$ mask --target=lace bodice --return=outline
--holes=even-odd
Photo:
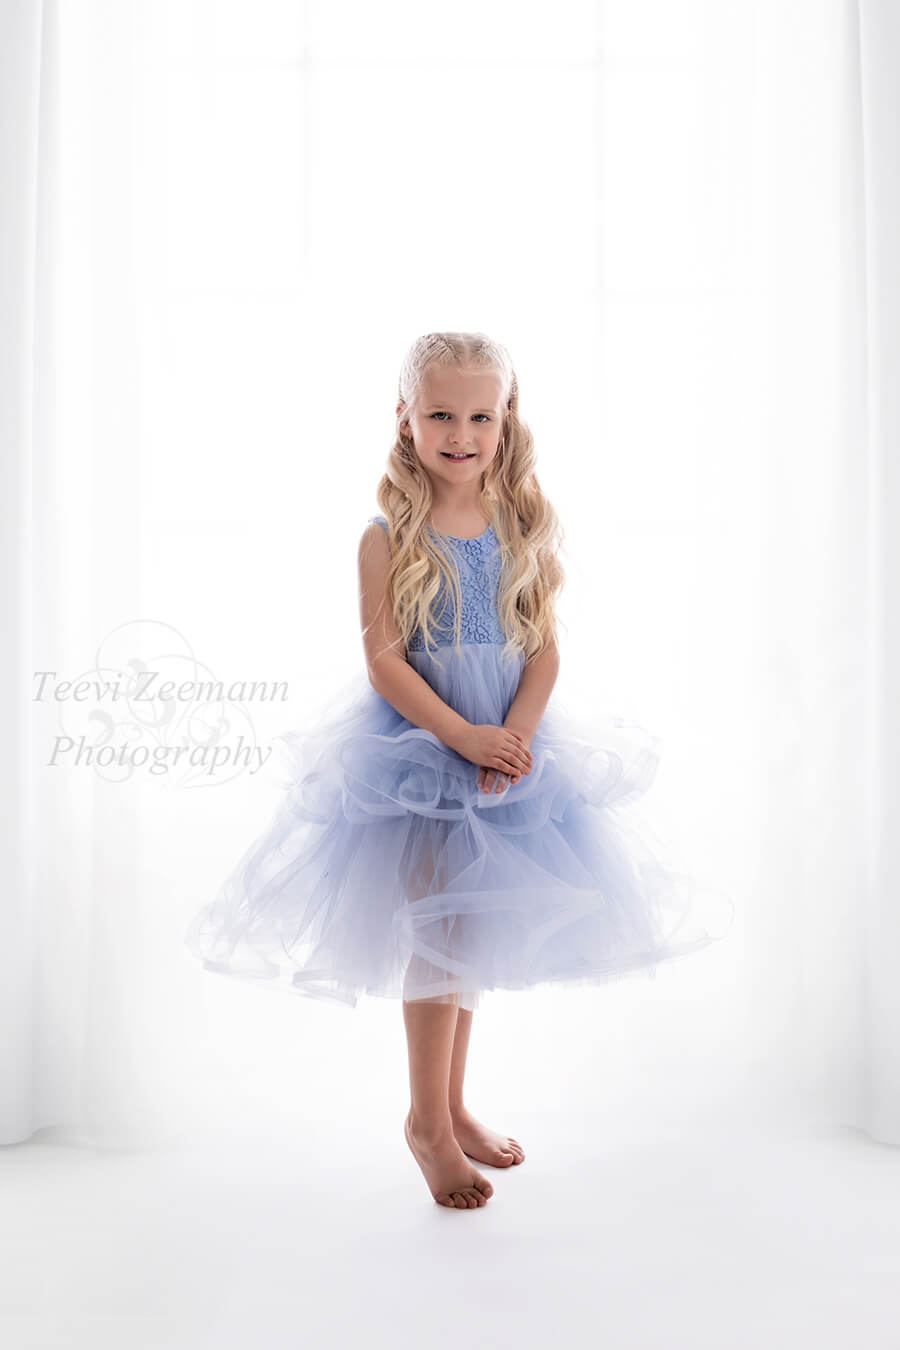
[[[446,540],[456,557],[459,570],[462,605],[460,643],[505,643],[506,639],[497,608],[498,588],[501,568],[499,546],[493,527],[489,526],[482,535],[472,538],[460,538],[438,532],[441,539]],[[441,588],[432,606],[429,640],[436,646],[450,646],[454,640],[453,594],[442,579]],[[417,627],[407,647],[411,651],[425,650],[425,644],[421,629]],[[387,522],[383,516],[377,515],[368,519],[377,521],[387,532]]]

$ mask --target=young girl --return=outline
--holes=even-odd
[[[411,1097],[405,1136],[437,1204],[462,1209],[483,1206],[494,1188],[473,1163],[514,1166],[526,1156],[517,1140],[483,1126],[463,1105],[463,1080],[473,1012],[483,990],[520,990],[551,982],[573,985],[616,979],[699,949],[719,937],[698,921],[698,891],[689,875],[665,863],[651,831],[622,809],[648,787],[659,763],[657,738],[618,717],[588,730],[549,702],[559,668],[554,598],[563,582],[557,518],[536,477],[532,435],[520,417],[517,379],[505,348],[480,333],[433,333],[412,343],[400,375],[396,438],[376,494],[382,513],[371,518],[359,544],[360,611],[367,673],[313,731],[286,733],[290,788],[270,828],[249,849],[216,900],[197,914],[186,942],[210,971],[288,979],[294,992],[356,1003],[360,994],[401,998],[408,1044]]]

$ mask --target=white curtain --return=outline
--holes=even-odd
[[[896,828],[900,794],[900,706],[895,691],[900,685],[900,646],[895,619],[900,601],[900,546],[896,535],[900,510],[900,427],[896,375],[900,363],[900,196],[897,167],[900,156],[900,92],[897,75],[900,52],[900,10],[888,0],[861,0],[858,77],[852,84],[860,119],[853,127],[854,278],[864,278],[864,328],[861,334],[864,379],[850,387],[860,416],[849,429],[866,451],[868,510],[866,590],[862,599],[866,620],[864,715],[867,736],[864,769],[867,830],[861,872],[864,878],[866,957],[863,976],[866,999],[865,1038],[860,1048],[866,1093],[860,1123],[879,1141],[900,1142],[900,982],[897,977],[900,954],[900,856]]]
[[[95,707],[71,692],[78,680],[96,678],[101,655],[99,637],[139,606],[139,508],[140,447],[130,112],[129,6],[63,6],[14,0],[0,8],[0,159],[2,218],[0,345],[3,356],[4,631],[8,642],[3,674],[9,750],[3,772],[4,870],[0,1136],[5,1144],[42,1137],[126,1146],[154,1137],[152,1062],[141,1028],[147,953],[137,904],[139,815],[127,786],[86,766],[66,767],[60,745],[99,739]]]
[[[487,328],[510,346],[537,441],[540,477],[566,524],[569,578],[561,694],[637,717],[663,735],[666,761],[647,808],[700,871],[732,892],[740,920],[726,944],[664,975],[653,998],[638,989],[504,997],[493,1016],[531,1034],[548,1008],[596,1065],[596,1022],[630,1010],[618,1050],[637,1065],[667,1056],[672,1082],[774,1114],[860,1127],[880,1142],[900,1144],[900,919],[896,902],[900,652],[888,622],[897,603],[898,429],[898,12],[890,0],[561,3],[547,16],[493,4],[459,11],[436,59],[426,10],[306,5],[7,0],[0,11],[0,253],[6,758],[3,772],[0,1139],[8,1145],[40,1137],[129,1147],[250,1108],[258,1129],[282,1110],[334,1112],[350,1078],[321,1062],[355,1053],[341,1011],[264,999],[195,969],[180,947],[185,926],[269,815],[277,790],[265,774],[161,775],[77,762],[67,741],[117,739],[136,709],[77,701],[61,682],[132,676],[143,668],[290,681],[287,704],[216,710],[232,739],[244,727],[263,745],[359,668],[354,559],[389,440],[398,361],[414,334],[435,327]],[[402,1063],[398,1011],[359,1006],[353,1025],[386,1026],[378,1053]],[[157,710],[139,729],[142,745],[174,743]]]

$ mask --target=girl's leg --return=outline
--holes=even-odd
[[[418,1136],[434,1141],[452,1135],[448,1086],[455,1027],[460,1009],[452,1003],[429,999],[402,1001],[408,1045],[410,1092],[409,1122]]]
[[[460,1007],[457,1017],[451,1055],[448,1091],[450,1117],[461,1114],[464,1110],[463,1087],[467,1055],[473,1017],[473,1012]]]
[[[448,1095],[449,1110],[455,1138],[464,1152],[479,1161],[501,1167],[519,1164],[525,1159],[524,1151],[516,1139],[501,1134],[483,1125],[471,1115],[464,1103],[463,1088],[467,1054],[473,1019],[473,1012],[460,1007],[457,1018],[451,1056]]]
[[[406,1139],[436,1202],[447,1207],[470,1208],[483,1206],[493,1192],[493,1186],[471,1163],[454,1137],[449,1108],[449,1075],[454,1032],[459,1009],[456,1004],[438,999],[403,1000],[403,1012],[408,1044],[411,1106],[404,1125]]]
[[[402,998],[409,1059],[410,1107],[404,1126],[405,1137],[436,1202],[448,1207],[468,1208],[483,1207],[494,1188],[464,1154],[453,1133],[449,1096],[450,1064],[460,998],[444,995],[431,998]],[[427,893],[438,881],[434,874],[431,849],[437,842],[430,831],[415,852],[417,872],[408,879],[407,892],[413,900]],[[427,985],[435,976],[421,956],[414,952],[404,974],[404,991]]]

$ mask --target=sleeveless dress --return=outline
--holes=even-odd
[[[721,891],[701,886],[684,867],[672,861],[633,803],[649,786],[659,765],[658,739],[634,722],[615,717],[590,725],[565,713],[553,693],[531,741],[532,772],[488,795],[477,786],[478,768],[425,729],[410,723],[361,676],[339,693],[334,708],[314,727],[276,737],[286,758],[285,794],[268,828],[251,844],[217,895],[193,918],[184,941],[205,969],[355,1006],[360,995],[444,1001],[475,1009],[484,991],[529,989],[539,985],[601,983],[642,971],[653,978],[657,964],[694,952],[725,935],[735,914],[732,900]],[[441,585],[430,654],[418,629],[407,647],[407,661],[444,701],[472,723],[502,725],[518,686],[525,657],[503,655],[506,639],[498,611],[499,544],[491,525],[477,538],[457,538],[432,529],[432,536],[458,566],[462,601],[460,653],[453,641],[452,595]]]

